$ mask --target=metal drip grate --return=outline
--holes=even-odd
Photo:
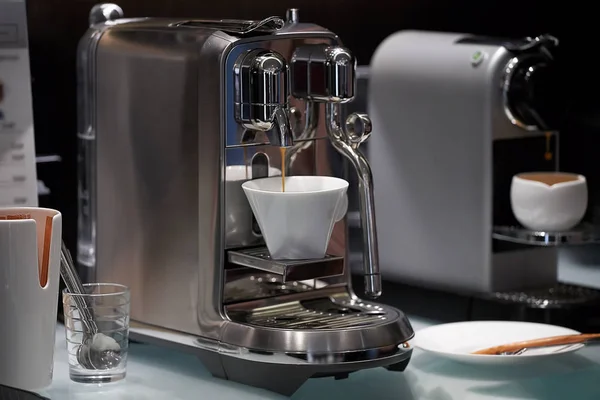
[[[492,298],[505,302],[519,304],[534,308],[560,308],[572,306],[589,304],[600,301],[600,291],[566,284],[559,284],[554,287],[527,291],[501,292],[493,293]]]
[[[341,329],[377,325],[386,321],[389,317],[383,307],[365,302],[349,304],[345,303],[337,303],[328,298],[322,298],[308,301],[298,301],[260,308],[249,311],[235,311],[231,313],[232,319],[237,319],[249,324],[271,327],[290,329]]]

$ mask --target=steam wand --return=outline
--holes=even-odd
[[[359,204],[362,226],[363,241],[365,245],[363,252],[363,264],[365,284],[365,294],[372,298],[380,297],[382,290],[382,282],[379,268],[378,245],[374,205],[373,180],[370,165],[362,153],[358,149],[360,145],[370,137],[372,127],[370,118],[366,114],[356,113],[351,114],[347,119],[344,128],[341,123],[341,103],[326,103],[326,109],[327,131],[332,144],[336,150],[347,158],[353,165],[357,172],[359,180]]]

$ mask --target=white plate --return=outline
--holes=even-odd
[[[422,350],[463,363],[474,364],[496,365],[519,364],[545,359],[576,351],[583,347],[583,344],[546,348],[532,349],[521,355],[516,356],[482,355],[469,354],[475,351],[489,347],[521,341],[561,335],[577,334],[581,333],[567,328],[552,325],[523,322],[501,321],[470,321],[432,326],[417,332],[413,344]]]

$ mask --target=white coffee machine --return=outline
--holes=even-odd
[[[559,42],[549,35],[515,41],[451,33],[404,31],[389,36],[378,48],[372,59],[369,84],[368,105],[375,133],[368,148],[374,178],[375,207],[382,216],[378,224],[381,268],[386,278],[415,285],[466,293],[482,293],[554,286],[557,281],[557,245],[586,242],[595,239],[587,229],[580,228],[567,232],[534,232],[519,227],[510,207],[510,184],[514,174],[527,171],[553,171],[559,168],[557,125],[561,108],[560,99],[554,93],[556,67],[554,51]]]

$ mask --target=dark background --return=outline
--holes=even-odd
[[[562,168],[586,174],[591,182],[596,171],[594,152],[600,142],[595,138],[598,98],[595,81],[598,69],[594,10],[580,6],[581,2],[565,2],[498,0],[460,1],[440,0],[310,0],[282,1],[268,0],[246,1],[225,0],[211,1],[189,0],[123,0],[117,3],[123,8],[126,17],[159,16],[261,19],[270,15],[284,16],[286,8],[299,7],[301,20],[314,22],[337,33],[358,58],[359,64],[367,65],[377,45],[391,33],[404,29],[417,29],[460,32],[507,37],[534,36],[549,32],[561,40],[562,77],[556,83],[556,90],[564,94],[579,122],[571,121],[561,134]],[[70,248],[75,250],[77,209],[76,194],[76,109],[75,66],[77,42],[87,28],[88,12],[96,2],[91,0],[27,0],[37,155],[58,154],[63,158],[60,164],[39,165],[38,174],[52,191],[51,197],[40,200],[42,205],[58,208],[64,215],[64,238]]]

